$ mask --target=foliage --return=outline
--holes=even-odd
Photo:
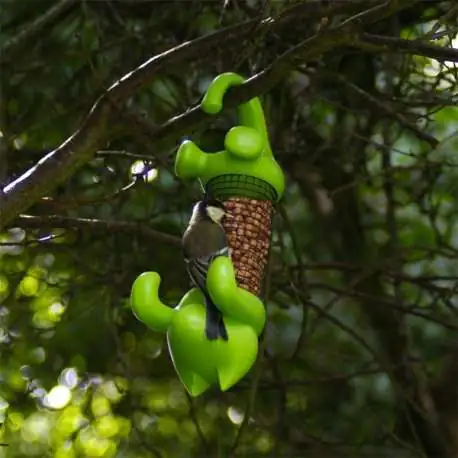
[[[39,2],[5,2],[1,3],[0,46],[2,105],[0,117],[0,218],[15,213],[0,235],[0,409],[2,420],[0,457],[257,457],[423,456],[458,457],[458,329],[456,297],[458,240],[455,234],[457,220],[458,82],[457,11],[455,2],[388,2],[381,8],[372,2],[86,2],[43,0]],[[212,152],[220,149],[224,134],[234,121],[233,112],[214,120],[188,108],[196,105],[213,77],[224,70],[256,76],[245,91],[231,91],[232,104],[262,93],[273,149],[289,180],[284,200],[277,209],[271,259],[266,277],[268,323],[258,363],[246,378],[227,393],[213,392],[191,401],[176,378],[163,336],[146,329],[133,315],[127,301],[133,280],[143,271],[158,270],[164,280],[161,295],[173,305],[188,287],[178,242],[193,203],[201,193],[196,183],[180,183],[173,175],[174,152],[184,133]],[[163,58],[153,71],[135,74],[138,81],[109,99],[106,89],[154,55]],[[79,127],[96,100],[105,94],[104,103],[70,147],[62,143]],[[55,156],[28,176],[21,175],[56,147]]]

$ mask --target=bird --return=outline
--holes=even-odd
[[[195,204],[187,227],[182,238],[182,249],[187,271],[193,284],[200,289],[204,298],[206,314],[205,329],[205,336],[210,341],[221,339],[227,341],[228,335],[221,313],[211,298],[206,285],[206,281],[209,268],[214,259],[219,256],[230,257],[230,250],[226,233],[222,225],[223,218],[232,216],[226,210],[223,203],[217,199],[205,198]]]

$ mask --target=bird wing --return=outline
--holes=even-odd
[[[205,295],[208,295],[207,290],[206,284],[206,280],[209,268],[214,259],[219,256],[226,256],[226,257],[230,255],[228,247],[224,247],[210,256],[200,257],[201,258],[186,259],[187,270],[192,281]]]
[[[204,301],[206,310],[206,316],[205,333],[208,340],[215,340],[220,337],[224,340],[228,341],[228,335],[220,312],[218,308],[213,302],[207,289],[206,281],[209,268],[214,259],[219,256],[229,256],[229,251],[228,247],[224,247],[217,252],[210,256],[195,258],[186,260],[188,274],[193,284],[200,289],[204,297]]]

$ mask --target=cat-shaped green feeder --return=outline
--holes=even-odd
[[[178,151],[175,164],[175,174],[182,179],[200,179],[207,196],[221,200],[233,217],[223,222],[231,250],[231,258],[217,257],[210,266],[207,278],[207,287],[212,300],[221,312],[228,334],[228,340],[207,340],[205,333],[205,309],[203,297],[199,289],[192,288],[174,308],[165,305],[158,296],[160,277],[156,272],[145,272],[134,281],[131,294],[131,305],[135,315],[151,329],[166,332],[170,354],[176,370],[183,384],[192,396],[198,396],[215,383],[224,391],[234,385],[249,371],[256,359],[258,348],[258,339],[264,327],[266,318],[265,308],[259,296],[271,238],[271,223],[273,204],[281,198],[284,190],[284,176],[272,153],[262,107],[258,98],[254,98],[238,107],[238,114],[241,124],[230,129],[225,136],[225,150],[215,153],[205,153],[192,141],[187,140],[182,143]],[[243,84],[244,78],[234,73],[225,73],[218,76],[211,84],[201,103],[202,110],[209,114],[218,114],[222,109],[224,95],[231,86]]]

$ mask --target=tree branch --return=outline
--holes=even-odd
[[[442,365],[440,375],[434,381],[431,388],[432,394],[436,405],[441,414],[440,417],[441,425],[444,430],[447,437],[452,444],[454,450],[458,450],[458,388],[457,384],[458,372],[458,341],[456,339]]]
[[[443,430],[437,423],[438,412],[423,374],[409,359],[409,344],[407,336],[403,332],[403,310],[390,297],[386,292],[380,274],[375,271],[356,284],[351,291],[342,291],[358,298],[372,328],[378,337],[381,349],[380,356],[398,397],[400,408],[410,426],[409,430],[413,433],[427,457],[451,457],[450,447]],[[310,188],[314,185],[307,177],[302,157],[293,158],[285,164],[288,170],[310,202],[323,228],[323,239],[332,252],[333,258],[341,262],[360,265],[361,271],[342,271],[343,277],[349,285],[363,272],[367,272],[368,266],[381,263],[371,250],[372,241],[368,237],[361,220],[360,208],[358,204],[360,190],[356,187],[347,185],[355,182],[354,171],[346,172],[338,159],[345,153],[333,144],[313,163],[320,172],[323,187],[329,190],[338,188],[345,190],[334,195],[332,212],[327,215],[321,215],[314,190]],[[318,150],[326,142],[314,131],[306,131],[307,140],[305,150]]]
[[[75,4],[76,4],[77,0],[61,0],[60,2],[50,8],[44,13],[25,27],[16,35],[5,42],[0,48],[0,65],[8,60],[9,60],[13,52],[19,47],[25,44],[33,38],[40,34],[45,27],[49,26],[52,21],[65,11]]]
[[[405,115],[397,111],[388,104],[380,100],[354,84],[343,76],[332,74],[333,79],[345,85],[349,89],[364,99],[366,103],[382,113],[386,116],[395,120],[402,126],[413,133],[421,140],[427,142],[433,150],[441,143],[436,138],[425,131],[408,120]]]
[[[166,243],[178,247],[182,246],[180,237],[171,235],[152,229],[146,224],[124,221],[116,221],[85,218],[69,217],[58,215],[35,216],[31,215],[21,215],[15,220],[15,224],[22,228],[45,228],[47,227],[73,229],[90,229],[96,231],[116,231],[140,234],[160,242]]]
[[[443,62],[447,61],[454,62],[458,62],[458,50],[453,48],[440,47],[416,39],[410,40],[394,37],[389,37],[365,33],[361,35],[361,40],[357,40],[352,44],[362,47],[367,51],[385,52],[388,50],[396,52],[403,52],[409,54],[419,55],[429,57],[438,61]],[[366,46],[368,43],[370,46]]]
[[[227,46],[228,41],[240,40],[241,32],[253,29],[253,22],[248,20],[248,24],[243,23],[180,45],[150,59],[112,85],[95,103],[80,128],[57,148],[39,160],[37,164],[3,189],[0,193],[0,229],[2,229],[21,213],[34,204],[38,199],[68,178],[94,155],[101,142],[107,126],[121,104],[137,90],[149,83],[156,74],[164,67],[204,54],[223,41]],[[393,0],[381,3],[367,10],[362,11],[337,25],[321,31],[287,51],[266,68],[248,80],[244,85],[231,89],[225,102],[226,109],[235,106],[267,91],[283,78],[288,69],[299,59],[303,62],[316,58],[340,45],[347,44],[351,41],[356,27],[378,21],[416,2],[412,0],[401,2]],[[155,132],[156,140],[173,134],[178,135],[193,125],[199,124],[210,117],[202,113],[197,106],[190,111],[172,119]],[[269,18],[263,22],[269,24],[274,20]]]
[[[247,35],[258,26],[273,27],[273,19],[263,19],[257,18],[224,29],[192,41],[184,43],[150,59],[112,85],[95,103],[79,129],[58,147],[39,160],[35,166],[0,191],[0,229],[10,223],[15,217],[35,203],[38,199],[71,176],[78,168],[91,159],[101,143],[109,120],[113,118],[117,107],[124,101],[137,89],[149,83],[152,79],[164,66],[178,63],[204,54],[222,43],[227,46]],[[299,17],[301,11],[298,6],[279,16],[278,22],[284,25],[290,19]]]

